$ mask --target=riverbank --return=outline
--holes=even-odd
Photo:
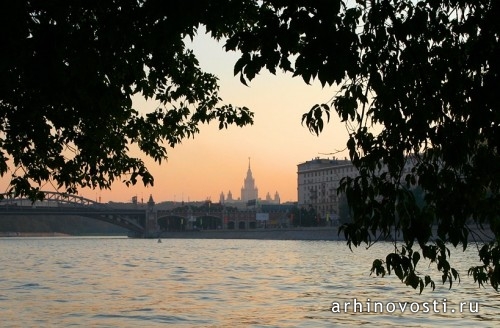
[[[318,227],[306,228],[273,229],[260,229],[238,230],[210,230],[171,232],[162,232],[160,236],[162,238],[193,239],[249,239],[272,240],[324,240],[345,241],[343,231],[339,236],[338,227]],[[469,242],[494,240],[494,236],[490,229],[483,230],[473,227],[468,237]],[[434,227],[433,235],[437,237],[437,227]]]
[[[245,239],[268,240],[312,240],[345,241],[344,234],[338,234],[338,227],[313,227],[309,228],[301,227],[303,228],[271,229],[228,230],[191,230],[175,232],[163,232],[157,237],[169,239]],[[0,232],[0,237],[60,237],[73,236],[75,235],[53,232]],[[469,233],[469,242],[480,241],[486,241],[494,239],[493,234],[489,229],[482,232],[476,228],[472,228],[473,233]],[[100,236],[122,236],[118,234],[97,234]],[[93,236],[96,234],[84,234],[81,236]],[[434,231],[434,236],[436,236],[437,231]]]
[[[262,229],[240,230],[206,230],[194,231],[172,232],[162,232],[161,238],[198,239],[249,239],[272,240],[344,240],[343,235],[338,236],[338,227],[325,227],[323,228],[306,228],[284,229]]]
[[[63,233],[53,232],[0,232],[0,237],[62,237],[71,236],[71,235]]]

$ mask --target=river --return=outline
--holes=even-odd
[[[161,243],[151,239],[130,239],[123,237],[73,237],[27,238],[0,238],[0,315],[2,327],[162,327],[169,325],[183,327],[326,327],[367,325],[418,327],[494,327],[500,323],[500,295],[490,287],[479,288],[466,273],[475,252],[452,252],[452,264],[461,271],[461,283],[449,290],[447,285],[440,284],[440,274],[429,269],[427,263],[421,263],[423,272],[432,272],[437,285],[435,291],[426,288],[422,294],[400,283],[394,275],[382,278],[369,275],[370,263],[377,257],[383,256],[393,247],[388,243],[379,243],[368,250],[361,248],[350,251],[343,241],[179,239],[163,239]]]

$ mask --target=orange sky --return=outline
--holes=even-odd
[[[319,137],[311,134],[306,127],[301,125],[301,116],[317,103],[329,102],[337,89],[329,88],[322,88],[320,84],[306,85],[302,79],[279,73],[275,76],[267,72],[263,72],[250,82],[248,88],[239,82],[239,77],[233,77],[233,67],[238,57],[233,53],[225,53],[222,49],[222,45],[202,35],[194,40],[192,47],[198,57],[202,69],[218,76],[220,80],[220,95],[224,102],[239,106],[247,106],[255,113],[254,125],[241,128],[232,126],[225,130],[218,130],[217,123],[201,126],[199,134],[193,139],[186,139],[181,145],[169,150],[169,159],[160,166],[149,159],[145,159],[148,167],[155,178],[155,186],[146,188],[140,184],[127,188],[123,183],[115,183],[111,190],[81,190],[79,194],[90,199],[99,199],[103,202],[114,201],[130,201],[133,196],[146,201],[151,193],[156,202],[171,200],[181,201],[210,199],[218,202],[221,191],[226,194],[230,189],[235,199],[239,197],[248,166],[248,158],[251,157],[251,167],[259,192],[259,197],[263,199],[268,191],[272,196],[277,190],[282,201],[297,201],[297,164],[318,156],[328,157],[320,153],[328,153],[345,148],[347,133],[344,125],[334,114],[330,123]],[[147,103],[141,99],[134,102],[141,111],[147,112],[156,105],[152,103]],[[347,151],[336,155],[342,157],[347,156]]]

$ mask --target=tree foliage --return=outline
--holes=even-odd
[[[350,157],[360,173],[359,177],[342,179],[339,191],[346,194],[354,222],[340,227],[349,245],[372,244],[375,240],[399,237],[402,241],[386,259],[375,261],[372,271],[378,274],[394,272],[403,282],[422,291],[425,286],[436,286],[429,276],[422,277],[416,267],[422,257],[435,264],[442,275],[442,282],[451,284],[459,278],[458,273],[450,264],[450,246],[466,249],[470,240],[479,242],[481,264],[468,270],[480,287],[488,281],[496,291],[500,280],[499,246],[500,228],[500,116],[498,90],[500,75],[500,2],[493,0],[433,0],[421,1],[403,0],[311,1],[301,0],[285,1],[264,1],[253,17],[226,42],[226,49],[242,51],[242,55],[234,67],[244,83],[254,78],[261,69],[288,71],[303,78],[306,83],[316,78],[324,85],[339,85],[339,90],[331,103],[314,105],[302,118],[312,132],[319,133],[324,129],[333,109],[349,129],[348,149]],[[425,202],[419,206],[410,190],[420,187],[425,196]],[[483,229],[491,229],[494,239],[483,238]],[[407,171],[404,166],[411,161],[412,170]],[[378,134],[371,127],[382,127]]]
[[[218,119],[220,129],[230,124],[241,126],[252,123],[253,114],[247,109],[220,104],[217,81],[214,75],[202,71],[195,56],[186,46],[185,41],[194,36],[201,24],[215,38],[219,39],[238,24],[239,13],[245,10],[244,3],[219,1],[153,1],[149,0],[127,1],[8,1],[1,3],[2,51],[0,55],[0,176],[11,175],[11,190],[18,194],[27,194],[33,198],[44,197],[38,189],[49,180],[68,193],[75,193],[80,187],[107,188],[117,179],[122,178],[126,184],[135,184],[139,179],[145,184],[153,184],[153,178],[141,158],[130,155],[130,150],[136,148],[159,162],[167,158],[167,147],[172,147],[199,132],[197,125]],[[159,103],[158,108],[150,113],[141,113],[133,105],[133,96],[151,99]]]
[[[292,218],[292,225],[296,227],[315,227],[325,222],[320,222],[319,217],[315,209],[311,206],[308,208],[306,208],[294,206],[292,209],[290,214]]]

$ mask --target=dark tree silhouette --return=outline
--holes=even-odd
[[[416,266],[422,257],[436,263],[444,282],[453,283],[458,277],[458,272],[450,266],[448,245],[467,247],[470,239],[485,244],[478,253],[483,265],[470,268],[469,272],[480,286],[488,281],[496,291],[500,280],[500,251],[498,240],[500,233],[500,99],[497,94],[500,83],[500,2],[493,0],[400,0],[314,1],[297,0],[293,1],[264,1],[254,16],[226,41],[226,48],[243,52],[234,68],[244,84],[253,79],[262,68],[274,72],[279,68],[302,78],[307,83],[316,78],[324,85],[340,85],[340,91],[335,94],[331,103],[314,105],[303,117],[303,121],[313,133],[319,134],[325,127],[333,109],[346,124],[350,135],[347,144],[351,159],[360,173],[359,177],[342,179],[339,192],[345,193],[352,212],[353,222],[340,227],[350,245],[371,244],[376,240],[399,234],[403,240],[386,259],[375,261],[371,272],[382,274],[393,272],[405,283],[421,290],[426,286],[435,284],[429,276],[421,277]],[[425,203],[420,207],[411,190],[418,186],[425,196]],[[494,239],[483,238],[482,228],[493,231]],[[383,127],[381,133],[374,133],[370,127],[375,125]],[[404,166],[411,161],[412,170],[407,171]]]
[[[43,197],[38,187],[49,179],[69,193],[75,193],[80,187],[109,188],[112,182],[121,177],[126,184],[135,184],[140,178],[144,184],[153,184],[153,179],[141,158],[131,156],[129,150],[134,147],[159,162],[167,158],[167,147],[174,147],[183,139],[198,133],[198,125],[216,119],[222,129],[231,124],[241,126],[252,123],[253,115],[248,109],[221,104],[216,77],[201,70],[193,53],[185,47],[185,41],[195,35],[198,27],[202,24],[215,39],[222,37],[237,25],[245,3],[218,1],[34,1],[7,1],[0,4],[0,22],[2,30],[0,60],[0,175],[11,175],[11,190],[17,194],[27,194],[34,199]],[[150,113],[140,113],[131,101],[134,96],[157,100],[161,105]]]

